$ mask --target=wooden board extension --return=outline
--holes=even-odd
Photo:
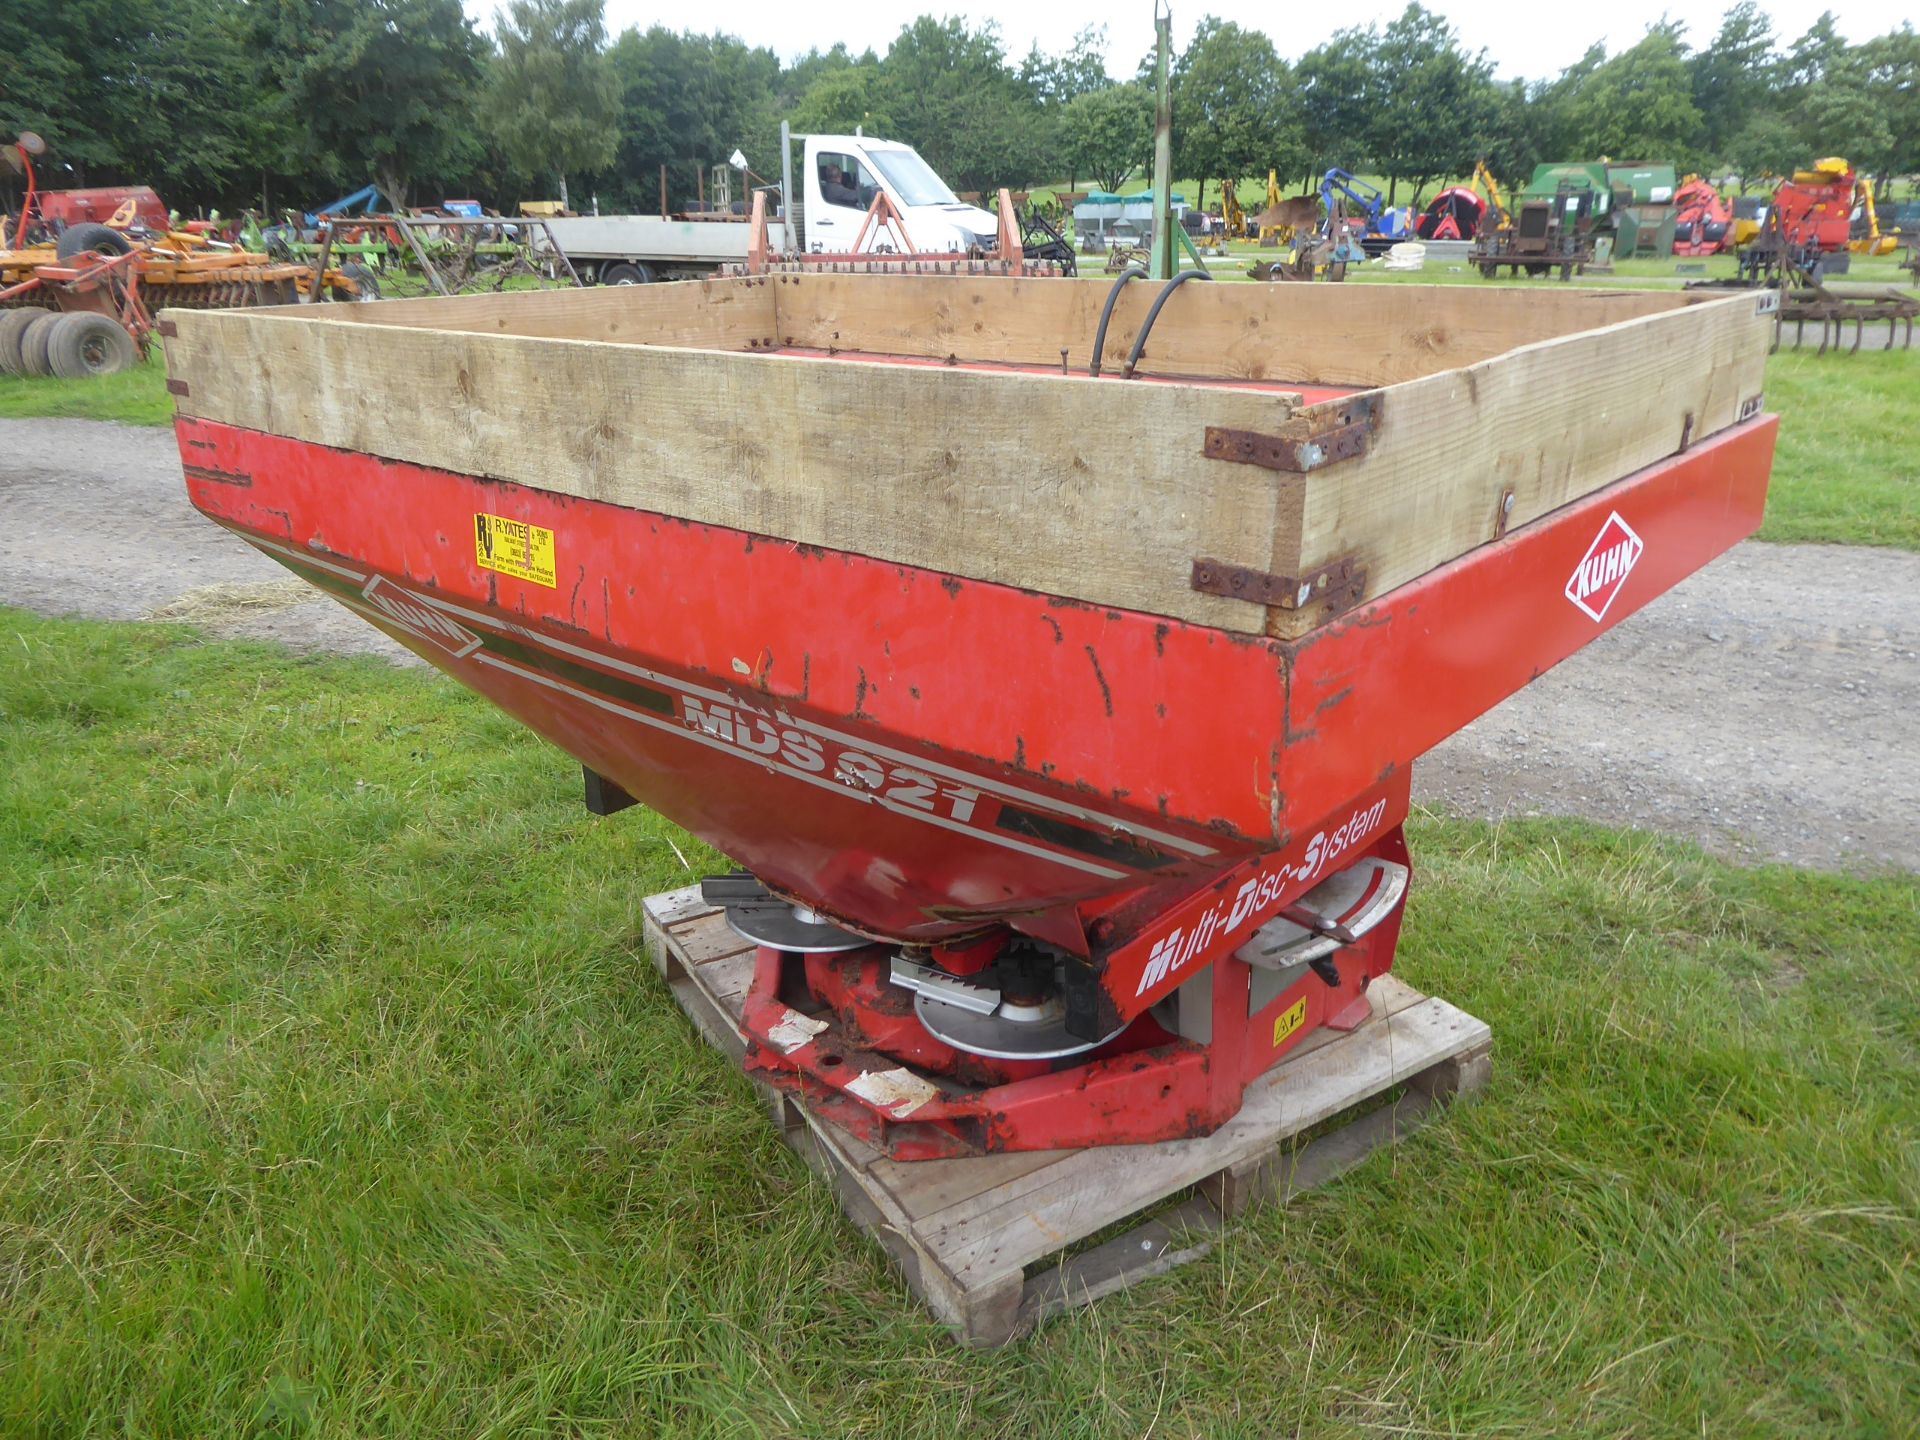
[[[1061,280],[823,275],[746,278],[564,292],[165,314],[166,354],[181,414],[333,447],[1241,633],[1298,638],[1351,602],[1375,597],[1758,412],[1771,327],[1763,296],[1431,286],[1183,285],[1149,333],[1138,382],[1116,379],[1159,291],[1137,283],[1120,295],[1104,345],[1105,379],[1085,373],[1107,285]],[[1319,425],[1291,385],[1369,393],[1368,445],[1302,474],[1208,452],[1210,430],[1270,440]],[[1288,608],[1255,598],[1328,573],[1357,577],[1339,598]],[[1195,589],[1195,562],[1272,577],[1276,590]]]
[[[913,1291],[964,1344],[989,1347],[1014,1339],[1045,1319],[1206,1255],[1218,1230],[1253,1203],[1280,1202],[1330,1180],[1419,1126],[1440,1102],[1483,1088],[1491,1072],[1491,1034],[1487,1024],[1388,975],[1372,986],[1373,1018],[1351,1033],[1320,1032],[1249,1090],[1242,1111],[1212,1136],[1152,1145],[1002,1155],[909,1163],[892,1161],[762,1081],[754,1081],[784,1138],[833,1188],[847,1216],[891,1254]],[[645,900],[645,946],[678,1002],[708,1041],[738,1063],[746,1048],[736,1026],[751,977],[753,949],[690,887]],[[1088,1237],[1137,1215],[1141,1223],[1094,1247],[1074,1249]],[[1349,1115],[1344,1124],[1296,1146],[1294,1136]],[[1359,1108],[1399,1085],[1405,1093],[1370,1109]]]

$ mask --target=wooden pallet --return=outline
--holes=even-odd
[[[1335,1177],[1420,1125],[1440,1101],[1483,1088],[1490,1075],[1491,1034],[1487,1024],[1388,975],[1371,986],[1374,1017],[1352,1033],[1319,1032],[1248,1090],[1242,1112],[1211,1136],[1150,1145],[1014,1154],[911,1163],[893,1161],[764,1082],[755,1082],[787,1142],[832,1185],[848,1216],[893,1256],[916,1295],[965,1343],[982,1347],[1005,1343],[1050,1317],[1206,1254],[1223,1224],[1254,1203],[1284,1200]],[[738,1061],[746,1048],[736,1026],[752,973],[753,948],[691,887],[645,900],[645,939],[649,953],[683,1009],[710,1042]],[[1102,1244],[1059,1257],[1084,1238],[1176,1198],[1179,1203]],[[1340,1127],[1297,1146],[1292,1139],[1399,1085],[1407,1088],[1397,1099],[1357,1113]]]

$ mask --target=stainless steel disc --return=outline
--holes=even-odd
[[[990,1015],[949,1003],[922,990],[914,999],[915,1013],[930,1034],[956,1048],[988,1058],[1012,1060],[1040,1060],[1062,1058],[1083,1053],[1109,1041],[1126,1028],[1124,1024],[1110,1034],[1089,1042],[1066,1032],[1063,1008],[1056,1005],[1009,1013],[1010,1007],[1003,1004]],[[1036,1018],[1015,1018],[1030,1013]]]
[[[872,940],[841,929],[813,911],[779,900],[727,905],[724,910],[727,923],[738,934],[756,943],[795,953],[832,953],[853,950],[873,944]]]

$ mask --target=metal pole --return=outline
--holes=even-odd
[[[782,183],[781,188],[782,211],[785,233],[784,249],[790,254],[799,252],[799,238],[796,225],[796,214],[791,161],[791,139],[789,122],[783,119],[780,126]]]
[[[313,277],[304,303],[315,303],[328,297],[325,290],[325,273],[330,262],[330,256],[335,234],[334,223],[330,219],[321,221],[322,232],[318,250],[313,263]]]
[[[448,296],[450,292],[429,257],[424,247],[407,218],[396,214],[390,219],[400,230],[430,284],[439,296]]]
[[[1153,171],[1153,228],[1149,261],[1149,279],[1165,280],[1177,273],[1178,267],[1172,225],[1171,190],[1171,145],[1172,117],[1169,74],[1171,10],[1156,0],[1157,100]]]

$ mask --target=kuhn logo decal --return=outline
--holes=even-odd
[[[1616,512],[1611,513],[1566,585],[1565,595],[1577,608],[1597,622],[1602,620],[1640,557],[1644,547],[1643,542]]]
[[[376,575],[363,588],[361,593],[366,602],[400,628],[447,651],[456,658],[463,658],[482,646],[482,637],[463,626],[449,616],[425,604]]]
[[[1387,802],[1383,799],[1355,813],[1333,832],[1319,831],[1308,841],[1298,863],[1282,863],[1242,882],[1230,905],[1221,900],[1201,915],[1190,930],[1179,926],[1154,944],[1135,994],[1139,997],[1202,955],[1210,956],[1216,943],[1232,937],[1255,915],[1263,921],[1292,882],[1316,880],[1333,860],[1372,835],[1384,819]]]

